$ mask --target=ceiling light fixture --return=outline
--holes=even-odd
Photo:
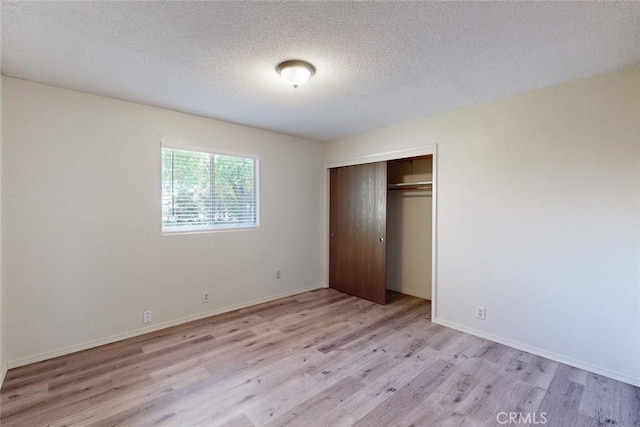
[[[315,72],[315,67],[311,64],[305,61],[299,60],[289,60],[279,64],[276,69],[285,82],[291,85],[295,88],[307,82]]]

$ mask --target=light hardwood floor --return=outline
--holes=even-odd
[[[464,426],[531,425],[566,426],[640,426],[640,389],[610,379],[444,327],[430,322],[430,304],[426,301],[397,294],[388,306],[381,306],[327,289],[297,295],[9,371],[1,391],[0,424],[4,426],[155,425],[182,426]]]

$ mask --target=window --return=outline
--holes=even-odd
[[[240,157],[172,148],[162,147],[162,232],[183,232],[235,228],[250,228],[258,226],[257,194],[257,159],[249,157]]]

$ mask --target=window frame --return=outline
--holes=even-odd
[[[160,144],[160,203],[160,222],[161,234],[167,236],[172,235],[213,233],[235,231],[248,231],[260,229],[260,156],[256,154],[214,149],[216,148],[173,143],[166,143],[164,142]],[[244,158],[253,160],[254,170],[255,213],[256,217],[255,225],[229,226],[210,226],[212,225],[172,227],[166,230],[162,217],[163,182],[162,171],[162,151],[164,148],[214,155]]]

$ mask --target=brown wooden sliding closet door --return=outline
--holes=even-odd
[[[330,169],[330,266],[329,283],[331,288],[381,304],[386,304],[386,231],[387,169],[386,162],[375,163]]]

